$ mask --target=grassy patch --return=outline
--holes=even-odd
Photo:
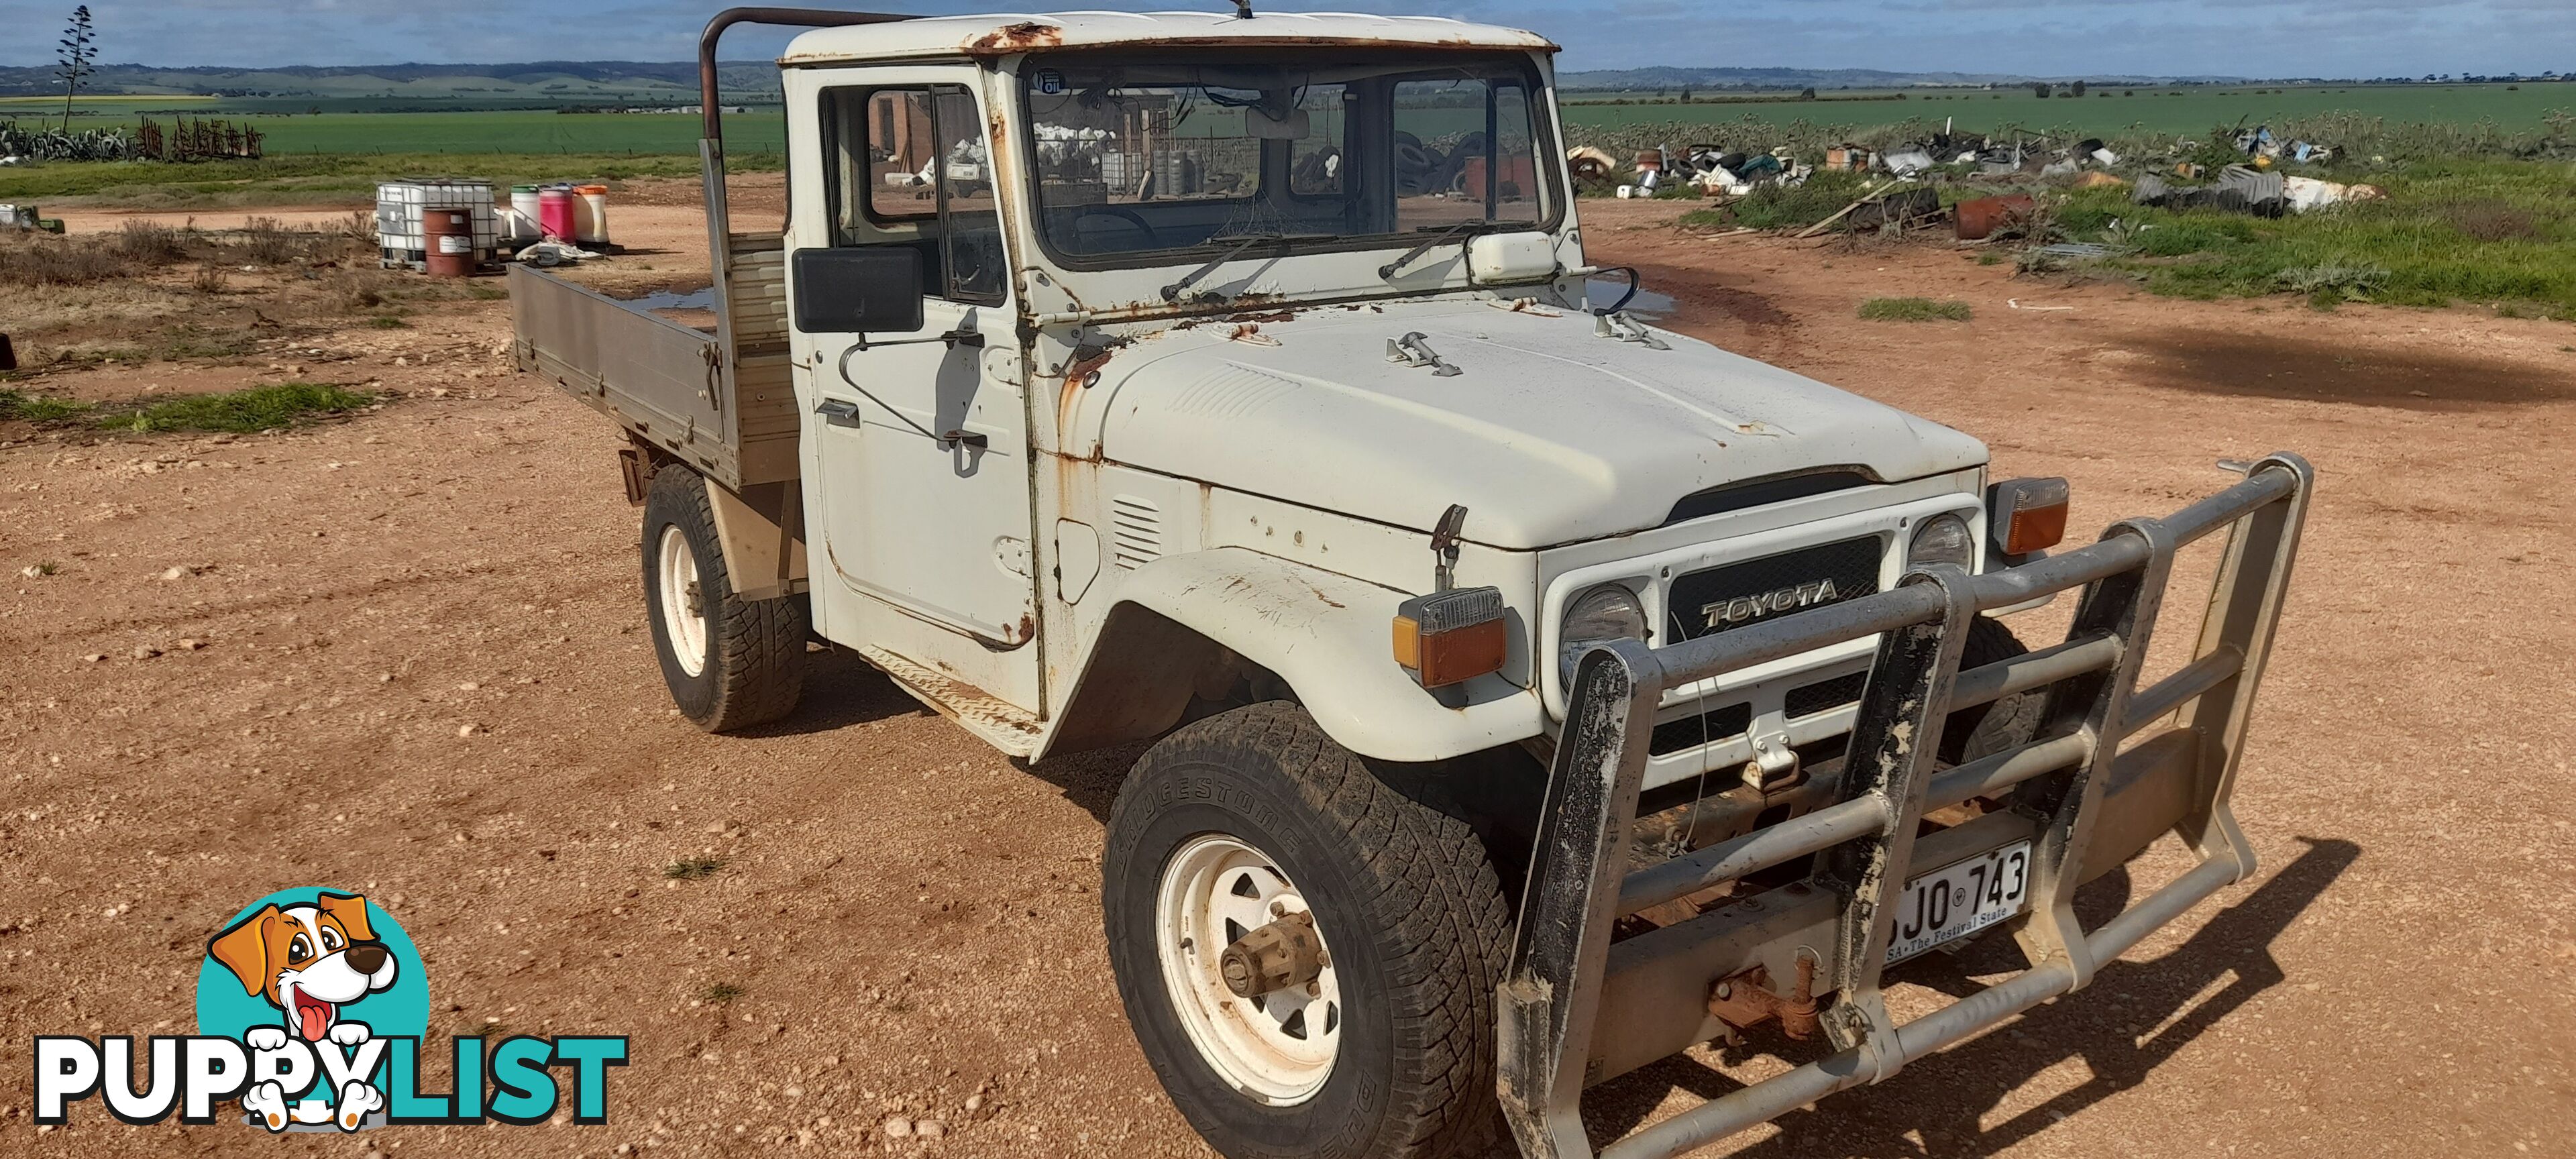
[[[410,324],[399,316],[388,314],[374,316],[370,319],[368,324],[374,328],[383,329],[390,329],[409,328]]]
[[[726,1004],[745,996],[748,992],[746,988],[733,983],[720,981],[711,983],[699,990],[696,996],[700,1002],[711,1004]]]
[[[1859,317],[1865,320],[1898,321],[1934,321],[1938,320],[1965,321],[1970,319],[1972,312],[1968,302],[1953,300],[1940,300],[1918,297],[1879,297],[1865,300],[1858,309]]]
[[[14,389],[0,390],[0,420],[18,420],[36,423],[58,422],[77,417],[90,409],[87,404],[71,400],[29,395]]]
[[[2385,172],[2348,175],[2384,188],[2388,196],[2271,221],[2210,210],[2171,211],[2132,205],[2120,190],[2076,190],[2058,211],[2057,223],[2074,240],[2103,240],[2113,221],[2136,252],[2102,264],[2140,277],[2152,292],[2191,298],[2247,297],[2281,292],[2304,293],[2321,304],[2360,299],[2402,305],[2440,306],[2462,301],[2529,304],[2553,316],[2576,314],[2576,169],[2563,162],[2454,161],[2417,163]]]
[[[726,859],[711,855],[684,858],[667,864],[662,871],[665,878],[677,880],[700,880],[710,877],[722,869],[726,863]]]
[[[1844,171],[1819,171],[1799,185],[1789,187],[1767,184],[1725,207],[1692,211],[1682,217],[1685,224],[1696,226],[1746,226],[1759,229],[1802,228],[1834,215],[1859,197],[1873,183],[1863,175]]]
[[[248,433],[303,425],[325,416],[361,409],[376,402],[375,394],[327,384],[293,382],[248,388],[239,391],[174,398],[97,417],[93,424],[102,429],[140,433],[163,431],[194,431]]]

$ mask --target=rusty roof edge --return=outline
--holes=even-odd
[[[1400,28],[1373,35],[1349,31],[1248,30],[1213,34],[1204,22],[1120,30],[1120,35],[1105,37],[1088,25],[1071,27],[1050,17],[1037,17],[999,26],[978,25],[964,39],[941,44],[911,43],[885,46],[882,50],[866,48],[790,51],[778,57],[781,66],[955,54],[988,59],[1050,49],[1107,50],[1131,47],[1185,48],[1342,47],[1420,48],[1437,51],[1514,51],[1561,52],[1562,46],[1532,31],[1494,26],[1467,26],[1474,31],[1459,31],[1456,21],[1443,21],[1445,35],[1406,35]],[[919,24],[951,23],[958,18],[930,18]],[[1277,24],[1297,27],[1286,20]]]

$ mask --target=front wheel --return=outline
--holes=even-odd
[[[1108,826],[1102,898],[1110,955],[1123,1003],[1146,1056],[1175,1104],[1212,1147],[1233,1159],[1485,1156],[1502,1138],[1494,1088],[1494,988],[1504,967],[1508,918],[1497,878],[1472,830],[1449,813],[1401,792],[1332,740],[1294,703],[1268,701],[1189,724],[1146,751],[1121,791]]]
[[[719,543],[706,479],[685,467],[666,465],[654,474],[645,505],[641,550],[647,609],[660,666],[675,705],[700,727],[718,733],[773,721],[791,713],[800,698],[807,625],[802,602],[791,598],[747,601],[735,597]]]

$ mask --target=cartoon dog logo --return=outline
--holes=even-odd
[[[251,1027],[243,1041],[254,1051],[282,1049],[292,1036],[322,1049],[358,1046],[372,1036],[367,1024],[342,1017],[343,1008],[393,985],[397,971],[396,958],[371,930],[364,896],[325,892],[311,904],[265,905],[209,940],[209,956],[235,975],[249,995],[262,998],[280,1012],[283,1025]],[[290,1122],[317,1123],[335,1120],[343,1130],[356,1130],[368,1112],[384,1108],[383,1094],[362,1080],[347,1081],[331,1104],[308,1099],[289,1106],[283,1086],[272,1079],[256,1084],[240,1098],[244,1110],[262,1117],[270,1131],[283,1131]]]

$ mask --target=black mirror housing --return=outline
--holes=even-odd
[[[794,325],[804,333],[890,334],[915,332],[924,325],[921,252],[909,246],[873,246],[869,247],[799,249],[793,255]]]

